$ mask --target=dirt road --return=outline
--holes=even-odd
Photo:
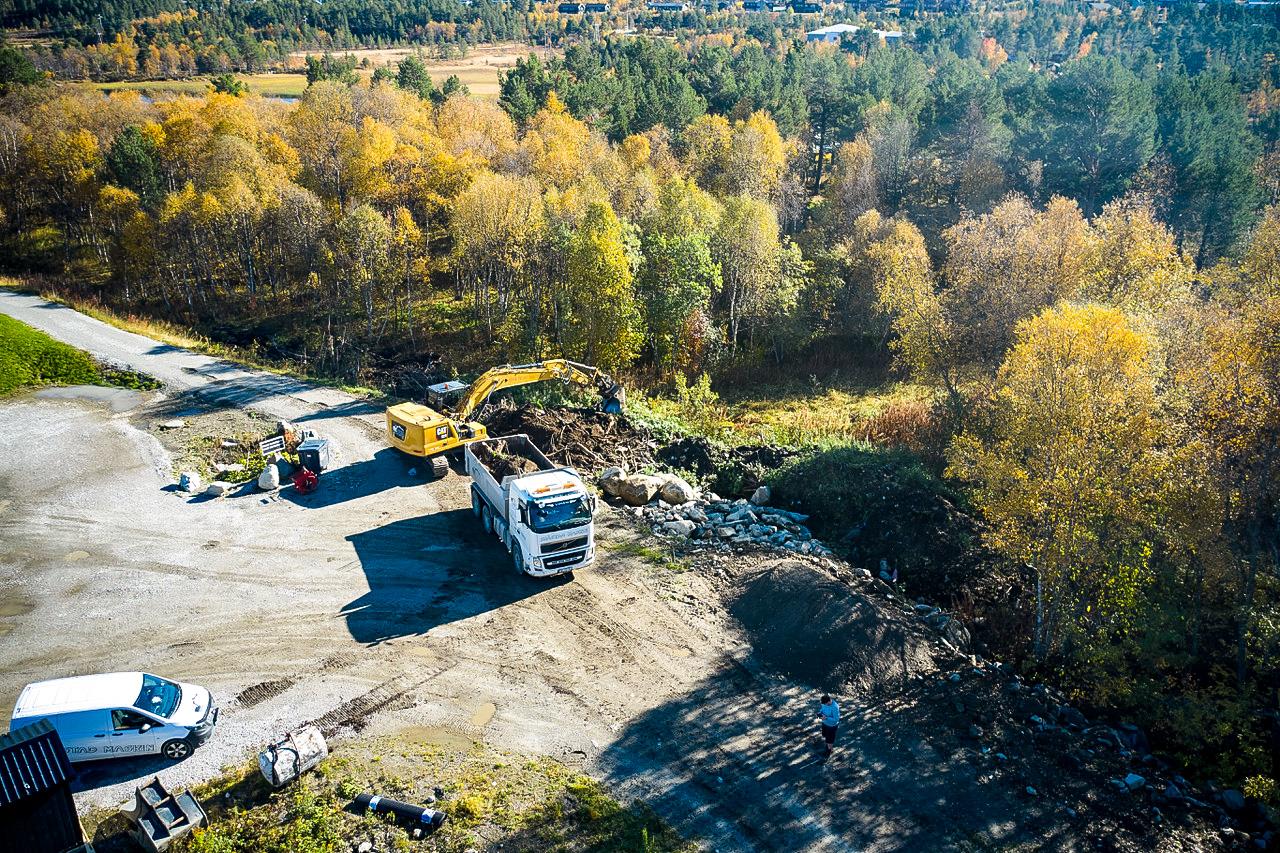
[[[569,581],[540,582],[516,576],[498,542],[482,536],[470,515],[467,480],[456,474],[426,484],[382,440],[380,412],[355,398],[155,343],[36,298],[0,291],[0,310],[105,359],[152,374],[166,385],[161,394],[56,389],[0,401],[0,716],[5,716],[24,683],[47,678],[111,670],[145,670],[209,686],[224,710],[214,738],[182,764],[142,758],[84,766],[77,799],[81,806],[115,807],[140,780],[158,772],[173,786],[195,783],[249,757],[271,737],[312,719],[336,734],[425,732],[447,746],[482,740],[500,748],[548,755],[603,778],[623,796],[643,797],[683,832],[717,850],[1091,849],[1098,835],[1121,837],[1117,822],[1078,817],[1064,803],[1094,797],[1088,784],[1027,777],[992,767],[1000,750],[1030,749],[1018,726],[983,752],[959,735],[992,687],[975,681],[968,696],[928,693],[955,687],[945,674],[902,653],[927,641],[882,602],[851,598],[854,615],[865,612],[872,678],[900,679],[904,689],[888,706],[856,712],[857,697],[842,697],[849,716],[839,757],[825,765],[816,756],[816,688],[786,677],[786,651],[755,654],[771,634],[767,589],[759,625],[728,613],[752,563],[678,574],[645,559],[632,522],[618,512],[601,515],[601,560]],[[222,407],[246,407],[303,424],[336,441],[338,464],[312,496],[192,498],[174,491],[171,458],[149,428],[161,417],[192,417]],[[954,720],[929,716],[955,704]]]

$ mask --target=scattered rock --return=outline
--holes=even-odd
[[[178,484],[179,488],[191,494],[198,494],[201,492],[203,485],[202,479],[198,473],[190,471],[185,471],[181,473]]]
[[[265,467],[259,476],[257,482],[258,488],[264,491],[272,491],[278,489],[281,483],[281,474],[279,469],[273,464]]]
[[[760,507],[768,504],[771,498],[771,491],[769,487],[765,485],[760,485],[750,497],[750,503]]]
[[[1130,773],[1125,776],[1123,783],[1126,789],[1130,791],[1135,791],[1140,789],[1145,786],[1146,781],[1144,777],[1135,773]]]
[[[356,849],[358,853],[370,853],[373,849],[373,843],[367,840],[360,843]]]
[[[694,532],[696,525],[691,521],[680,519],[667,522],[663,524],[662,529],[665,532],[673,535],[688,536]]]
[[[231,489],[231,484],[219,481],[216,481],[209,484],[205,490],[205,494],[212,497],[221,497],[228,493]]]
[[[1240,791],[1233,789],[1227,789],[1222,792],[1222,803],[1229,811],[1236,812],[1242,811],[1246,805],[1244,796]]]
[[[611,496],[618,497],[621,484],[626,479],[626,473],[620,466],[612,466],[604,470],[601,474],[598,480],[598,485],[604,493]]]
[[[239,463],[226,464],[220,463],[215,463],[213,466],[215,473],[222,474],[238,472],[243,471],[245,467],[243,464]]]
[[[178,418],[162,421],[158,428],[165,430],[171,430],[182,429],[186,427],[186,423],[184,419]]]
[[[682,505],[692,501],[696,498],[696,493],[693,487],[680,477],[673,475],[665,475],[659,491],[661,498],[672,505]]]

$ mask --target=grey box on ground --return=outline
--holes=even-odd
[[[329,439],[321,438],[310,438],[300,444],[298,450],[300,464],[314,473],[319,474],[331,466],[332,459]]]

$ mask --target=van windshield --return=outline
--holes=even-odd
[[[534,502],[530,508],[530,525],[537,533],[546,533],[584,525],[592,519],[591,507],[585,497],[580,496],[564,500],[549,502]]]
[[[181,698],[181,690],[178,684],[149,674],[143,674],[143,682],[141,691],[135,705],[139,709],[144,710],[165,718],[169,718],[177,708]]]

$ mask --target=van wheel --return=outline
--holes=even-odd
[[[521,575],[525,574],[522,551],[518,543],[513,543],[511,551],[513,560],[514,567],[517,573]]]
[[[473,487],[471,495],[471,500],[473,513],[477,518],[481,518],[483,502],[478,493]]]
[[[165,757],[176,761],[180,761],[188,757],[192,751],[190,743],[184,739],[175,739],[164,742],[161,751]]]
[[[493,533],[493,522],[492,511],[486,503],[481,509],[481,525],[484,533]]]

